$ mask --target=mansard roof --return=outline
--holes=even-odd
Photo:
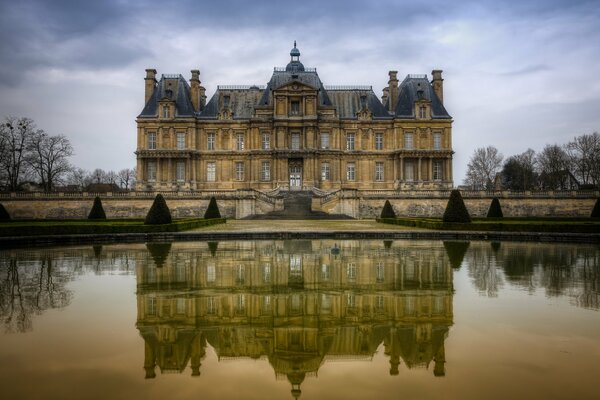
[[[331,100],[332,104],[337,110],[339,118],[344,119],[357,119],[357,114],[363,107],[363,101],[361,97],[364,99],[364,104],[372,114],[374,119],[390,119],[392,116],[383,105],[375,94],[370,86],[357,87],[333,86],[329,87],[325,87]]]
[[[331,102],[317,73],[315,68],[306,68],[302,71],[292,71],[281,68],[275,68],[272,76],[266,88],[260,101],[260,105],[267,105],[272,104],[272,92],[290,83],[295,82],[306,85],[318,90],[319,105],[331,106]]]
[[[414,111],[414,102],[421,99],[431,102],[431,118],[447,119],[451,118],[433,89],[426,75],[408,75],[400,85],[398,102],[395,111],[395,115],[399,117],[410,118],[415,118]]]
[[[204,108],[198,115],[200,119],[212,119],[216,118],[223,108],[222,96],[229,96],[229,104],[228,108],[233,114],[233,119],[248,119],[253,117],[255,108],[258,104],[263,94],[264,85],[262,88],[254,85],[255,86],[219,86],[214,94]]]
[[[191,101],[190,88],[183,75],[167,75],[163,74],[155,89],[153,94],[146,104],[139,117],[155,117],[158,113],[158,104],[162,99],[167,99],[175,101],[176,112],[176,116],[181,117],[190,116],[194,116],[195,114]]]

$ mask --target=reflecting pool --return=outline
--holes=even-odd
[[[0,377],[3,398],[79,399],[83,398],[152,399],[200,397],[206,399],[324,398],[328,399],[371,398],[467,399],[548,398],[599,398],[600,348],[600,252],[599,246],[528,243],[354,240],[296,240],[292,241],[242,241],[158,243],[6,250],[0,251]]]

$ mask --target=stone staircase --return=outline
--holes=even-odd
[[[330,214],[320,211],[313,211],[311,207],[312,205],[312,191],[281,191],[279,195],[283,197],[284,203],[284,209],[280,211],[275,211],[261,215],[254,215],[244,219],[284,220],[311,220],[319,219],[323,220],[328,219],[352,219],[351,217],[341,214]]]

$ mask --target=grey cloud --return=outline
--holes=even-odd
[[[532,65],[509,71],[503,72],[498,73],[498,75],[503,76],[518,76],[531,74],[546,71],[552,70],[551,66],[540,64],[538,65]]]

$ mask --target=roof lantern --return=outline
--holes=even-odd
[[[294,41],[294,46],[293,48],[290,52],[291,60],[286,67],[286,71],[291,72],[304,72],[305,70],[304,65],[299,61],[300,53],[299,49],[296,46],[296,41]]]

